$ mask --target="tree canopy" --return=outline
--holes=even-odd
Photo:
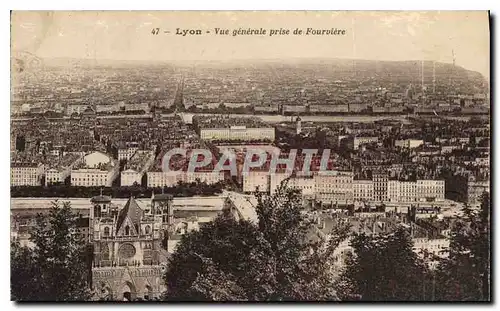
[[[168,290],[166,299],[188,301],[192,300],[205,301],[303,301],[334,300],[338,299],[333,287],[333,251],[347,235],[347,227],[335,227],[330,237],[319,234],[318,230],[303,212],[303,208],[299,192],[287,188],[285,183],[272,195],[257,194],[256,210],[258,217],[258,223],[242,219],[236,220],[228,211],[203,227],[183,236],[175,252],[169,260],[169,266],[165,278]]]
[[[490,266],[491,262],[490,251],[490,197],[488,193],[485,193],[482,198],[482,203],[480,209],[474,210],[467,206],[463,209],[463,214],[455,223],[452,230],[449,256],[441,261],[436,272],[436,276],[438,287],[436,299],[442,301],[491,301],[490,284]]]
[[[393,233],[384,235],[370,236],[363,234],[355,234],[350,242],[354,252],[347,257],[345,268],[337,284],[337,289],[344,301],[354,299],[364,301],[416,301],[425,300],[425,282],[428,272],[427,268],[424,263],[413,250],[413,244],[407,231],[403,228],[399,228]]]
[[[69,202],[62,203],[54,202],[50,212],[45,215],[39,214],[36,218],[36,224],[30,234],[30,241],[34,245],[21,247],[20,243],[14,242],[11,246],[11,299],[17,301],[81,301],[90,299],[88,282],[90,270],[88,246],[78,233],[76,223],[78,216],[72,213]]]

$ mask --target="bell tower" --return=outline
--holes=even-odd
[[[110,216],[111,210],[111,197],[102,195],[102,188],[99,196],[92,197],[91,199],[91,203],[92,207],[90,213],[90,218],[91,220],[103,217],[107,217]]]
[[[173,219],[173,211],[172,209],[173,197],[172,195],[161,193],[163,194],[154,195],[152,199],[151,208],[151,212],[153,216],[154,214],[155,219],[160,218],[163,225],[167,224],[168,225],[172,223]]]

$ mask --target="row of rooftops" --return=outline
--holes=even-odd
[[[48,162],[47,165],[49,169],[61,169],[68,168],[74,165],[78,160],[82,159],[84,154],[81,152],[77,152],[79,153],[68,153],[65,155],[61,157],[52,157],[48,158]]]
[[[154,157],[154,153],[153,151],[145,150],[137,150],[134,154],[127,162],[126,167],[125,165],[125,170],[130,170],[128,169],[138,172],[142,172],[148,169],[150,167],[146,167],[149,161],[151,164]]]

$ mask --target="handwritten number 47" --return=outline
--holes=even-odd
[[[151,33],[154,35],[158,35],[159,33],[159,28],[153,28]]]

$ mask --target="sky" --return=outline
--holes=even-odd
[[[45,11],[14,11],[11,15],[11,51],[26,51],[42,58],[64,57],[94,59],[166,61],[175,60],[202,60],[275,59],[304,58],[335,58],[381,60],[428,60],[452,63],[454,54],[456,64],[470,70],[479,71],[489,80],[489,21],[487,11],[407,11],[403,12],[391,11],[299,11],[249,12],[193,11],[189,12],[147,11],[123,12],[101,11]],[[287,29],[345,29],[345,36],[312,36],[298,35],[276,36],[230,36],[215,35],[215,27],[231,30],[241,28]],[[175,35],[177,29],[201,29],[204,33],[199,36],[183,36]],[[158,36],[151,33],[153,28],[160,28]]]

